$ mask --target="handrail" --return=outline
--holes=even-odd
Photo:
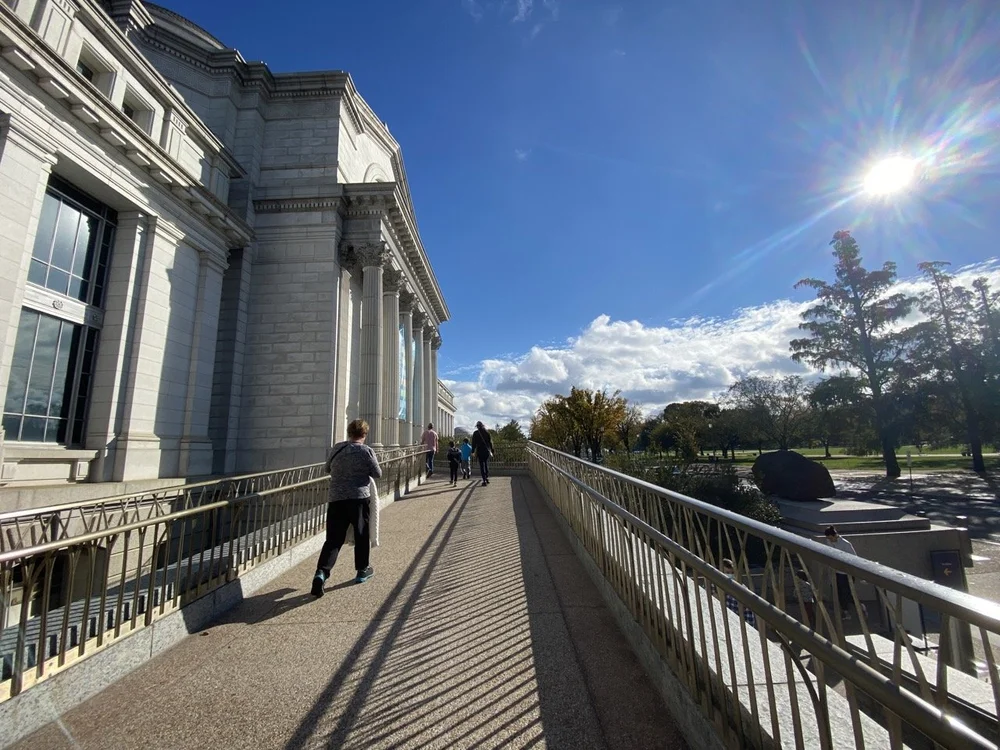
[[[825,660],[843,677],[870,695],[877,695],[881,703],[896,714],[903,716],[924,734],[946,747],[966,747],[996,750],[996,746],[932,704],[901,688],[875,669],[860,661],[836,643],[804,625],[745,586],[740,585],[703,559],[654,528],[542,456],[536,455],[539,460],[594,500],[610,513],[638,529],[693,569],[711,585],[736,598],[758,618],[764,619],[770,627],[811,653],[823,650]],[[700,501],[670,491],[672,496],[705,505]],[[724,511],[727,515],[740,516]]]
[[[606,583],[709,720],[735,745],[838,748],[846,746],[901,748],[915,742],[915,731],[944,747],[997,748],[1000,741],[997,717],[1000,712],[1000,606],[836,550],[808,539],[533,442],[529,447],[530,467]],[[929,618],[919,622],[937,655],[923,656],[909,637],[905,602],[922,603]],[[988,684],[975,677],[978,659],[987,672]],[[725,556],[735,564],[729,576],[720,569]],[[802,579],[810,596],[803,599]]]
[[[200,497],[208,501],[176,507],[150,517],[117,514],[109,523],[95,524],[79,533],[44,538],[37,543],[0,552],[0,702],[27,689],[60,668],[94,652],[240,576],[247,569],[322,531],[329,497],[329,473],[285,471],[277,484],[234,493],[211,492]],[[381,499],[402,496],[418,481],[423,469],[423,449],[411,446],[379,452],[382,475],[376,481]],[[99,503],[88,510],[101,514]]]
[[[14,511],[0,512],[0,551],[30,547],[42,540],[53,538],[71,538],[82,530],[93,531],[160,516],[175,509],[173,505],[181,503],[184,508],[201,506],[217,499],[220,495],[233,496],[323,476],[323,462],[250,474],[222,477],[189,484],[175,485],[119,495]],[[422,451],[422,446],[412,445],[377,450],[380,462],[413,455]]]
[[[908,595],[912,600],[924,602],[953,615],[968,619],[975,619],[976,624],[1000,631],[1000,604],[961,591],[955,590],[913,575],[840,550],[799,535],[622,473],[552,449],[536,442],[528,442],[531,447],[560,453],[560,457],[576,463],[591,471],[597,470],[618,480],[685,505],[705,515],[735,527],[751,532],[758,537],[780,543],[782,547],[814,556],[828,558],[839,571],[862,577],[869,583],[879,583]]]
[[[255,499],[261,499],[284,492],[289,492],[329,481],[330,475],[324,475],[316,478],[274,488],[249,493],[235,497],[173,512],[155,518],[156,523],[169,523],[212,511],[245,503]],[[0,553],[0,564],[63,549],[75,545],[84,544],[106,538],[110,532],[118,534],[139,530],[150,525],[150,520],[134,522],[99,531],[91,532],[30,547]],[[411,457],[409,456],[399,456],[379,462],[384,467]]]

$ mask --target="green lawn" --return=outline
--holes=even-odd
[[[814,451],[809,449],[800,452],[822,463],[830,470],[864,470],[883,471],[884,467],[881,455],[862,457],[844,455],[835,453],[828,459],[823,458],[823,450]],[[917,471],[937,471],[971,469],[973,464],[971,458],[958,455],[938,455],[926,452],[920,456],[914,451],[912,455],[912,470]],[[756,459],[756,452],[739,452],[735,463],[749,465]],[[993,455],[986,457],[987,470],[994,471],[1000,469],[1000,457]],[[908,468],[904,449],[896,452],[900,464],[905,474]]]

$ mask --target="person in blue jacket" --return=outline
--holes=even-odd
[[[471,463],[472,447],[469,438],[464,438],[460,447],[461,457],[462,479],[471,479]]]

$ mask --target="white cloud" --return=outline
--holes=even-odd
[[[476,22],[480,21],[488,14],[513,23],[520,23],[535,19],[527,36],[531,39],[535,38],[547,24],[558,20],[560,11],[558,0],[541,0],[541,7],[545,9],[540,13],[534,0],[461,0],[462,7]]]
[[[571,386],[618,390],[649,412],[658,410],[671,401],[710,398],[720,395],[733,381],[747,373],[771,374],[808,373],[808,368],[790,361],[788,342],[799,335],[800,314],[811,302],[776,301],[735,311],[729,318],[694,318],[672,321],[662,326],[649,326],[637,321],[612,320],[608,315],[599,315],[581,334],[558,345],[532,347],[526,354],[482,361],[474,380],[444,380],[455,395],[457,411],[456,424],[468,427],[480,419],[489,425],[517,419],[526,426],[538,405],[551,394],[568,393]],[[1000,286],[1000,258],[955,271],[961,283],[968,285],[975,276],[988,275],[995,286]],[[907,279],[899,283],[900,290],[913,294],[921,289],[918,279]],[[468,369],[449,374],[461,377]]]
[[[477,21],[482,20],[484,13],[484,9],[481,3],[477,0],[462,0],[462,7]]]
[[[514,155],[518,162],[522,162],[526,161],[530,154],[530,150],[518,149],[514,149]]]

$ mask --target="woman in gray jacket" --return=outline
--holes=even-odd
[[[380,478],[382,472],[373,449],[364,444],[370,427],[366,421],[358,419],[351,422],[347,429],[349,440],[332,446],[325,468],[331,475],[328,506],[326,539],[320,554],[311,592],[316,598],[323,595],[325,582],[329,577],[339,552],[345,541],[348,527],[354,527],[356,583],[364,583],[375,574],[369,563],[370,547],[369,530],[370,508],[370,478]]]

